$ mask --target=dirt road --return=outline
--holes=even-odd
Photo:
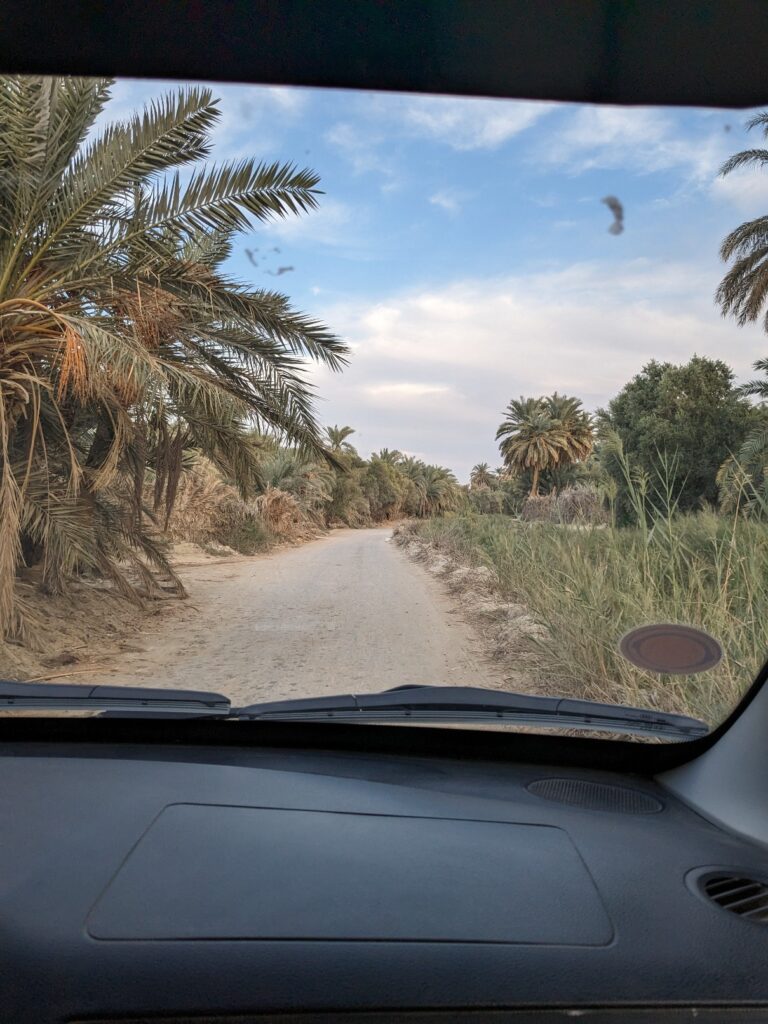
[[[123,654],[113,670],[99,673],[105,683],[201,688],[225,693],[235,703],[345,692],[372,692],[408,683],[467,684],[504,688],[501,672],[483,657],[455,602],[447,597],[442,586],[394,544],[390,529],[339,530],[309,544],[256,559],[216,562],[180,570],[190,592],[190,599],[171,615],[156,622],[155,631],[135,638],[139,650]]]

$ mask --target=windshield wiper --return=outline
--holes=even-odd
[[[690,717],[651,710],[583,700],[520,694],[474,687],[438,686],[406,686],[374,694],[348,694],[258,703],[235,709],[225,695],[205,691],[113,686],[68,685],[44,683],[0,682],[0,710],[95,711],[102,717],[208,717],[226,719],[297,721],[454,723],[459,724],[502,722],[538,726],[619,733],[654,734],[668,739],[694,738],[708,734],[708,724]]]
[[[0,710],[24,711],[29,710],[74,711],[95,711],[109,714],[130,716],[145,715],[202,717],[206,716],[227,718],[231,711],[231,703],[225,695],[203,691],[79,684],[31,683],[0,681]]]
[[[400,722],[407,721],[426,723],[485,723],[506,721],[516,724],[620,733],[653,734],[667,738],[696,738],[707,734],[710,728],[705,722],[687,716],[585,700],[520,694],[472,687],[437,686],[412,686],[371,694],[354,694],[260,703],[233,710],[232,717],[265,720]]]

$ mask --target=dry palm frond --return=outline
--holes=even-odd
[[[83,403],[90,397],[90,377],[85,346],[81,336],[72,326],[67,325],[64,331],[59,362],[59,377],[57,387],[57,401],[61,402],[67,392],[76,402]]]
[[[294,496],[277,488],[267,487],[264,493],[258,496],[255,500],[256,509],[268,528],[276,535],[280,537],[295,536],[302,531],[302,515],[300,506]]]

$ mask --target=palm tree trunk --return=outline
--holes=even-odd
[[[533,475],[531,489],[529,497],[534,497],[538,496],[538,487],[540,471],[539,467],[535,466],[533,469]]]

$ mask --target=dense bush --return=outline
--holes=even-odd
[[[689,713],[716,724],[734,706],[764,660],[768,642],[768,527],[765,523],[720,517],[711,511],[665,519],[660,516],[648,530],[638,527],[588,527],[575,531],[553,523],[530,524],[504,516],[463,515],[414,524],[413,529],[425,539],[464,558],[493,568],[502,595],[523,605],[547,633],[536,649],[542,687],[595,699]],[[682,622],[702,627],[718,639],[726,652],[721,664],[703,676],[655,676],[635,668],[618,654],[618,641],[628,629],[650,622]]]
[[[583,524],[598,525],[607,523],[609,517],[604,496],[598,488],[588,485],[575,486],[559,492],[527,498],[521,510],[521,518],[525,521],[552,522],[566,524]]]
[[[468,493],[468,499],[471,510],[478,513],[485,514],[499,514],[505,511],[504,494],[499,490],[486,487],[472,489]]]

